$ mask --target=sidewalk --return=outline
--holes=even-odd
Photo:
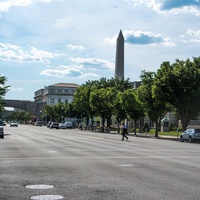
[[[163,135],[158,135],[158,138],[151,134],[145,133],[136,133],[136,136],[135,133],[129,133],[128,136],[135,137],[142,137],[146,138],[161,139],[165,139],[170,140],[179,141],[179,136],[177,137],[178,136]],[[120,134],[122,133],[118,133],[116,132],[112,131],[109,133],[114,134]]]

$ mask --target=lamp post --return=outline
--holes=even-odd
[[[64,122],[63,121],[63,116],[64,118],[63,113],[63,109],[65,108],[61,107],[61,112],[60,123]]]
[[[39,121],[41,121],[41,115],[42,111],[40,109]]]

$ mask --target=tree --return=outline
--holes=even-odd
[[[160,68],[157,72],[155,79],[155,90],[159,95],[159,100],[169,102],[175,109],[179,116],[182,124],[182,129],[185,130],[191,119],[196,117],[199,115],[200,109],[200,57],[198,58],[193,58],[193,62],[188,59],[185,61],[176,60],[176,61],[173,65],[168,62],[163,62]]]
[[[95,89],[95,90],[91,92],[90,99],[90,104],[92,109],[96,115],[96,116],[100,116],[102,119],[102,132],[104,132],[105,120],[106,119],[111,118],[111,117],[113,113],[113,103],[112,105],[113,99],[113,92],[114,92],[113,88],[103,88],[99,89]]]
[[[121,96],[122,96],[122,92],[118,91],[118,93],[116,90],[115,100],[114,98],[113,105],[113,116],[114,114],[116,121],[117,119],[118,131],[119,134],[120,130],[120,122],[125,119],[127,115],[126,116],[126,112],[124,108],[123,109],[123,104]]]
[[[136,133],[136,124],[139,119],[144,116],[144,113],[141,103],[138,101],[136,93],[133,89],[129,89],[125,91],[124,91],[121,96],[123,104],[123,107],[129,117],[134,120],[135,126],[135,135]]]
[[[158,133],[159,121],[161,120],[161,116],[166,112],[167,108],[166,103],[165,101],[161,101],[158,97],[159,97],[159,93],[158,92],[154,90],[154,84],[155,74],[154,72],[150,72],[142,71],[141,77],[142,83],[140,87],[138,89],[138,97],[140,102],[141,102],[145,112],[148,117],[154,122],[156,127],[155,130],[155,137],[158,137]]]
[[[6,86],[5,84],[7,80],[7,79],[5,76],[1,76],[0,74],[0,113],[2,111],[3,97],[4,95],[5,97],[5,95],[8,90],[10,86]]]
[[[53,106],[46,105],[45,108],[45,112],[48,117],[49,119],[50,117],[50,121],[54,121],[55,119],[55,111]]]
[[[78,88],[77,89],[74,95],[73,101],[74,107],[75,109],[80,111],[81,115],[82,118],[82,116],[86,117],[86,122],[88,126],[89,123],[89,118],[93,119],[92,120],[92,128],[93,126],[93,122],[94,112],[91,107],[90,102],[90,97],[91,93],[96,87],[96,85],[97,81],[89,81],[84,84]]]

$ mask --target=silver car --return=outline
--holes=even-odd
[[[194,141],[199,140],[200,142],[200,129],[190,128],[187,129],[187,130],[183,132],[180,136],[180,141],[183,142],[186,140],[188,140],[190,143]]]
[[[3,121],[0,120],[0,138],[4,138],[4,125]]]
[[[68,129],[72,129],[73,127],[73,123],[69,121],[67,122],[65,122],[66,128]]]

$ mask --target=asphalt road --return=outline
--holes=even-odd
[[[78,200],[200,200],[200,144],[190,143],[186,142],[182,143],[176,141],[148,138],[130,136],[128,141],[121,141],[121,135],[107,134],[76,130],[58,130],[25,125],[19,125],[19,127],[9,127],[8,124],[5,128],[5,138],[0,140],[0,200],[26,200],[30,199],[49,200],[57,199]]]

